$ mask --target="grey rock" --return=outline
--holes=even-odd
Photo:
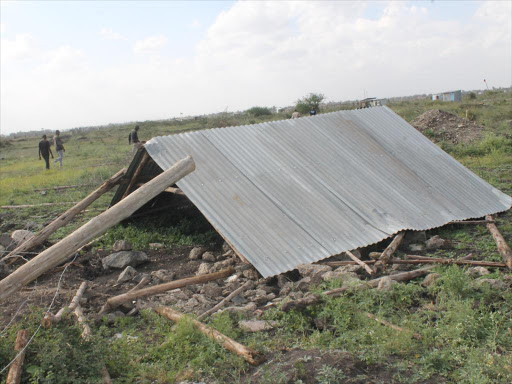
[[[478,266],[476,267],[472,267],[467,269],[465,273],[470,276],[475,278],[478,277],[490,274],[489,270],[484,267]]]
[[[197,276],[208,274],[210,270],[210,264],[206,263],[201,263],[196,273]]]
[[[189,297],[186,292],[184,292],[180,289],[178,289],[174,291],[171,291],[171,295],[177,300],[185,300],[185,301],[189,299]]]
[[[296,291],[298,292],[291,292],[289,295],[289,296],[292,300],[296,300],[300,299],[304,297],[304,293],[300,291]]]
[[[18,230],[14,231],[11,235],[11,239],[16,243],[19,244],[33,237],[34,237],[34,233],[28,230],[25,230],[21,229],[23,230]]]
[[[116,283],[119,284],[132,280],[137,274],[137,273],[136,269],[130,266],[127,266],[120,274],[118,278]]]
[[[382,253],[380,252],[371,252],[370,251],[369,256],[372,260],[378,260],[381,256]]]
[[[185,308],[190,311],[192,311],[194,307],[196,307],[200,304],[198,300],[196,298],[192,297],[185,303],[184,308]]]
[[[240,295],[236,295],[230,300],[237,305],[239,305],[244,304],[248,302],[248,300],[244,298],[244,297]]]
[[[222,245],[222,249],[223,253],[233,252],[231,251],[233,251],[231,247],[229,246],[227,242],[224,242]]]
[[[43,196],[46,196],[47,195],[47,191],[44,190],[39,193]]]
[[[240,321],[239,324],[240,328],[241,328],[249,332],[257,332],[266,331],[270,330],[274,328],[278,325],[277,321],[252,320],[247,320],[249,321]]]
[[[230,276],[224,281],[227,283],[233,283],[239,280],[239,276],[236,274]]]
[[[13,241],[10,235],[6,233],[2,233],[0,236],[0,245],[1,245],[6,248],[8,248],[11,244]]]
[[[422,283],[422,284],[424,287],[428,287],[432,285],[441,275],[437,273],[429,273],[424,279]]]
[[[149,243],[148,245],[150,249],[154,250],[158,250],[163,249],[165,248],[164,244],[160,243]]]
[[[114,324],[116,319],[123,317],[125,317],[125,315],[123,312],[119,311],[114,311],[116,312],[109,313],[107,316],[107,323],[110,324]]]
[[[294,288],[301,291],[307,291],[312,282],[312,278],[308,276],[306,277],[305,277],[294,284]]]
[[[279,288],[283,288],[289,281],[283,274],[281,274],[277,276],[277,284]]]
[[[141,273],[137,274],[135,277],[134,276],[132,280],[136,283],[138,283],[145,277],[149,278],[149,275],[145,273]]]
[[[243,273],[242,273],[245,278],[252,280],[257,280],[259,279],[259,275],[255,268],[251,268],[243,271]]]
[[[503,281],[495,279],[477,279],[476,281],[475,279],[475,284],[478,288],[486,284],[491,285],[489,286],[493,289],[502,290],[506,290],[509,286]]]
[[[215,262],[216,260],[215,256],[210,252],[204,252],[202,256],[202,260],[206,261],[207,262]]]
[[[104,269],[114,268],[123,269],[129,266],[134,267],[145,262],[149,261],[149,259],[145,253],[141,251],[121,251],[112,254],[102,259],[102,264]]]
[[[412,252],[421,252],[425,249],[424,245],[420,244],[409,244],[408,249]]]
[[[321,277],[325,281],[329,281],[335,279],[341,280],[344,282],[348,281],[359,280],[359,278],[357,274],[353,272],[348,272],[344,269],[340,269],[346,267],[341,267],[333,271],[331,271],[326,273]]]
[[[413,244],[424,243],[426,240],[426,232],[424,231],[407,231],[401,243],[400,248],[403,249],[408,249],[409,245]]]
[[[117,240],[113,245],[112,249],[113,249],[114,252],[127,251],[133,250],[132,245],[129,241],[125,240]]]
[[[363,271],[363,267],[359,265],[355,264],[351,265],[342,266],[340,267],[335,270],[336,272],[355,273],[362,273]]]
[[[223,291],[223,288],[218,285],[214,283],[209,283],[204,285],[200,292],[202,294],[210,298],[215,298],[221,296]]]
[[[193,297],[194,298],[201,304],[206,305],[212,305],[213,301],[207,299],[204,295],[198,294],[194,294]]]
[[[284,297],[285,296],[289,295],[292,290],[292,285],[293,284],[289,283],[286,285],[280,290],[279,295]]]
[[[398,283],[390,278],[391,277],[386,276],[384,277],[382,277],[377,287],[377,290],[382,291],[390,291],[395,284],[397,284]]]
[[[193,260],[197,260],[201,258],[202,254],[205,252],[205,248],[203,247],[193,247],[189,254],[189,259]]]
[[[429,239],[425,242],[427,251],[428,250],[433,250],[446,247],[448,243],[446,240],[442,239],[439,235],[435,235]]]
[[[300,274],[304,277],[313,277],[318,275],[322,275],[323,273],[328,272],[332,270],[332,268],[326,265],[308,264],[302,264],[297,267],[297,270],[298,268]]]
[[[151,276],[163,282],[171,281],[174,280],[176,274],[174,271],[170,271],[162,269],[159,270],[151,272]]]

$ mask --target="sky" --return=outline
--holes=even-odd
[[[77,127],[162,119],[183,116],[242,110],[255,106],[288,106],[309,92],[322,92],[328,101],[356,100],[369,96],[381,98],[455,90],[485,89],[484,78],[490,87],[510,87],[512,80],[512,1],[382,1],[368,2],[332,1],[296,2],[258,1],[190,2],[168,1],[0,1],[0,133],[48,129],[65,129]]]

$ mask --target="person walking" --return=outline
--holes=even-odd
[[[54,159],[53,164],[54,162],[54,167],[58,161],[60,164],[61,169],[62,167],[63,153],[65,152],[65,148],[64,148],[62,140],[60,136],[60,131],[56,129],[55,135],[53,139],[55,147],[55,149],[58,155],[57,159]]]
[[[136,152],[140,147],[141,146],[141,142],[140,142],[138,137],[139,125],[136,125],[134,129],[130,132],[129,137],[129,144],[133,144],[133,146],[132,153]]]
[[[42,156],[43,157],[45,161],[46,165],[46,169],[50,169],[49,160],[49,158],[50,154],[52,158],[54,158],[53,154],[51,150],[50,143],[47,139],[47,137],[45,134],[42,136],[42,140],[39,143],[39,159],[40,161]]]

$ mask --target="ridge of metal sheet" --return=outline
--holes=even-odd
[[[209,129],[154,138],[144,145],[148,153],[162,169],[167,169],[186,155],[193,155],[197,169],[177,184],[219,232],[266,278],[295,268],[299,264],[315,262],[335,254],[376,243],[402,230],[425,230],[444,225],[450,221],[470,219],[507,210],[512,206],[512,199],[487,183],[460,164],[387,107],[377,107],[361,110],[343,111],[296,119],[276,121],[246,126]]]

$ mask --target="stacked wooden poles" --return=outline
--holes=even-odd
[[[49,224],[36,235],[24,242],[4,257],[4,259],[11,258],[19,253],[27,251],[43,243],[53,233],[70,222],[76,215],[98,199],[98,198],[118,184],[126,172],[126,169],[122,169],[106,181],[97,189],[88,195],[87,197],[65,212]]]
[[[168,187],[172,185],[195,169],[195,164],[191,156],[179,160],[175,165],[129,195],[111,208],[97,216],[56,244],[46,250],[19,268],[0,282],[0,303],[4,302],[9,296],[47,271],[65,261],[81,247],[113,226],[128,217],[141,207]]]

